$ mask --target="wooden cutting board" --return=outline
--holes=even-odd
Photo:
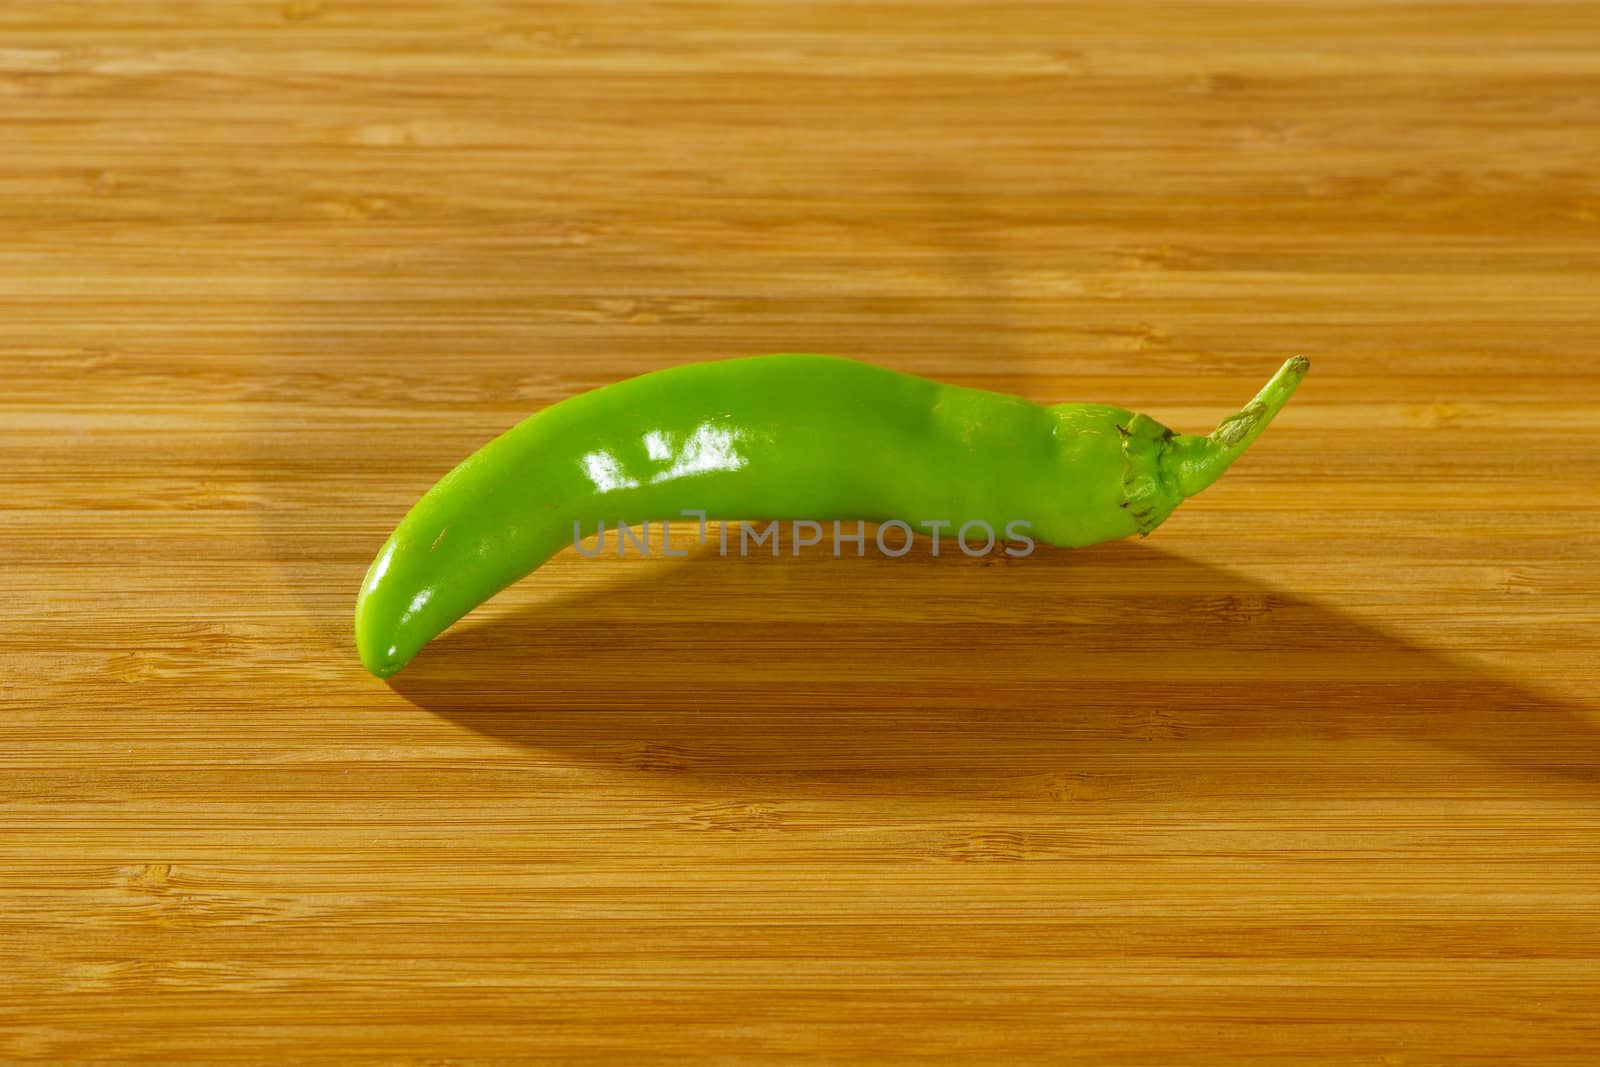
[[[480,0],[98,3],[0,5],[0,912],[0,1058],[12,1061],[563,1060],[770,1062],[1171,1062],[1596,1063],[1600,1046],[1600,21],[1585,3],[511,3]],[[1045,401],[1113,401],[1198,432],[1241,404],[1288,354],[1313,360],[1300,396],[1244,462],[1147,541],[1009,560],[955,557],[583,559],[571,551],[458,626],[388,685],[361,671],[349,635],[354,593],[371,556],[410,503],[453,463],[522,416],[582,389],[687,361],[793,350],[830,352]]]

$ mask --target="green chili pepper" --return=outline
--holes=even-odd
[[[1209,486],[1249,446],[1288,399],[1309,365],[1301,356],[1288,361],[1253,401],[1207,436],[1179,435],[1147,416],[1100,404],[1041,405],[1019,397],[945,384],[847,359],[814,355],[772,355],[682,366],[644,375],[569,398],[530,417],[470,456],[426,493],[395,530],[367,572],[355,610],[355,635],[362,663],[378,677],[399,671],[428,641],[494,594],[531,572],[569,543],[611,524],[677,520],[695,510],[710,519],[900,520],[925,533],[981,521],[997,532],[1024,522],[1028,533],[1053,546],[1081,546],[1153,530],[1186,498]]]

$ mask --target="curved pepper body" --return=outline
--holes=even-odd
[[[1150,531],[1252,441],[1304,373],[1304,360],[1290,361],[1254,404],[1207,438],[1186,438],[1123,408],[1093,404],[1042,405],[1014,396],[945,384],[848,359],[815,355],[773,355],[675,367],[583,393],[546,408],[489,443],[436,483],[401,522],[370,567],[355,612],[356,643],[365,667],[381,677],[398,671],[433,637],[478,605],[599,525],[683,520],[685,511],[704,511],[706,519],[900,520],[923,531],[981,520],[1002,537],[1009,524],[1021,522],[1027,535],[1057,546],[1080,546]],[[1219,441],[1232,422],[1235,441]]]

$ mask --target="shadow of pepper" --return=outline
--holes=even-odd
[[[1222,749],[1281,761],[1282,788],[1292,790],[1295,758],[1320,766],[1347,750],[1402,752],[1393,774],[1418,773],[1420,744],[1460,774],[1451,751],[1527,774],[1600,785],[1600,716],[1489,677],[1482,669],[1398,639],[1354,619],[1248,578],[1139,544],[1119,543],[1072,551],[1041,549],[1026,559],[932,557],[921,543],[903,559],[721,558],[706,549],[688,559],[610,564],[611,584],[592,584],[578,569],[602,567],[597,561],[557,557],[562,594],[506,608],[493,605],[436,641],[389,684],[409,701],[463,727],[506,741],[644,771],[811,780],[830,788],[881,787],[971,790],[985,778],[1053,775],[1107,758],[1187,760]]]

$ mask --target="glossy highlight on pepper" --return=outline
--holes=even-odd
[[[1214,482],[1280,411],[1309,367],[1302,356],[1288,360],[1250,404],[1205,436],[1176,434],[1150,417],[1106,404],[1041,404],[1002,393],[955,386],[845,358],[804,354],[780,354],[679,366],[582,393],[540,411],[490,442],[442,478],[407,514],[372,562],[354,611],[356,644],[365,668],[379,677],[392,675],[455,621],[599,525],[679,520],[686,511],[703,511],[708,520],[777,519],[904,521],[926,534],[941,524],[981,520],[997,531],[1020,520],[1044,543],[1070,548],[1152,531],[1185,499]]]

